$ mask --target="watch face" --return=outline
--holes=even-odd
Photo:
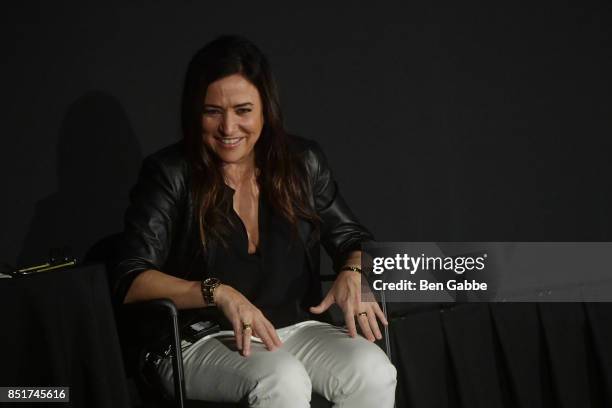
[[[203,297],[206,303],[210,306],[215,306],[214,294],[214,290],[220,285],[220,280],[217,278],[208,278],[201,282],[201,289]]]

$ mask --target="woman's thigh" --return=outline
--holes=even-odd
[[[233,334],[199,340],[183,353],[183,360],[186,394],[188,399],[235,402],[245,400],[253,407],[308,407],[312,389],[334,403],[336,407],[371,407],[384,408],[393,406],[396,377],[395,369],[383,351],[376,345],[367,341],[363,337],[349,338],[346,329],[315,321],[308,321],[277,330],[284,346],[273,352],[267,351],[261,343],[252,342],[251,355],[245,358],[237,351]],[[171,361],[167,359],[160,364],[158,371],[167,390],[172,393],[173,386]]]
[[[308,406],[311,394],[310,380],[302,364],[292,355],[281,348],[273,352],[267,351],[261,343],[252,342],[250,357],[244,357],[237,350],[233,336],[227,335],[202,340],[194,344],[183,353],[183,361],[186,395],[188,399],[228,402],[248,401],[249,406],[288,406]],[[160,364],[158,371],[163,382],[170,393],[173,388],[171,360],[167,359]]]
[[[302,327],[285,341],[282,349],[294,355],[304,366],[311,380],[313,390],[335,403],[334,407],[393,407],[396,382],[396,370],[384,352],[375,344],[360,336],[351,339],[346,329],[324,323],[317,323]]]

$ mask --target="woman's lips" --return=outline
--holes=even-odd
[[[240,145],[245,138],[246,137],[238,137],[234,138],[215,138],[215,139],[221,147],[228,149],[231,149],[236,147]]]

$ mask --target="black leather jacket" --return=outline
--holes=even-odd
[[[190,167],[183,151],[185,144],[178,142],[155,153],[144,160],[137,183],[131,191],[130,204],[125,217],[125,227],[117,251],[111,278],[116,302],[121,303],[134,278],[141,272],[148,269],[156,269],[188,280],[200,280],[211,267],[215,254],[215,244],[205,254],[201,248],[190,190]],[[320,242],[333,260],[336,269],[340,266],[349,251],[359,249],[362,242],[373,239],[372,234],[359,223],[341,196],[326,159],[320,147],[316,142],[291,135],[291,147],[306,164],[310,190],[310,203],[322,219],[320,239],[313,233],[314,227],[306,221],[299,221],[298,229],[301,241],[305,246],[312,281],[310,298],[313,305],[320,301],[319,256],[320,258]]]

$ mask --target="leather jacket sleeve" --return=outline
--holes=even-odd
[[[122,302],[132,282],[139,273],[149,269],[162,270],[166,262],[181,215],[179,214],[184,193],[183,179],[177,176],[177,170],[166,163],[160,162],[154,154],[146,158],[143,162],[137,182],[130,192],[130,203],[125,215],[124,230],[119,239],[113,262],[111,281],[113,286],[113,291],[117,301]]]
[[[314,181],[312,186],[313,190],[315,209],[322,220],[321,231],[321,243],[330,257],[332,258],[335,272],[342,266],[349,252],[361,249],[362,242],[375,240],[373,235],[359,222],[346,203],[341,194],[325,155],[319,145],[315,141],[310,141],[309,154],[307,161],[307,167],[310,177]]]

